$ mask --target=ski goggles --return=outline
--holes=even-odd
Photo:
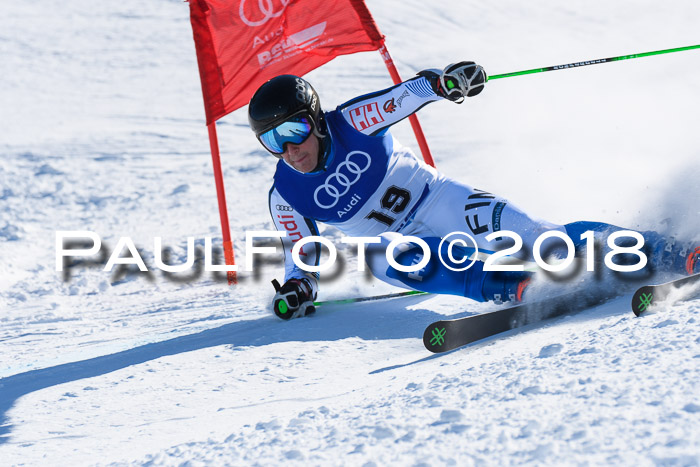
[[[307,115],[298,115],[257,136],[262,145],[270,152],[278,156],[285,152],[284,145],[288,143],[296,144],[300,144],[307,140],[313,131],[313,126],[312,121]]]

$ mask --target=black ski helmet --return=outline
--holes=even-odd
[[[311,118],[314,127],[313,131],[316,136],[323,138],[327,134],[318,95],[312,86],[303,78],[293,75],[280,75],[266,82],[255,92],[249,104],[248,113],[249,124],[257,137],[295,115],[306,114]]]

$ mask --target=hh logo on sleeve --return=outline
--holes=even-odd
[[[350,111],[350,115],[353,126],[358,130],[362,131],[373,126],[384,122],[384,118],[382,116],[377,103],[373,102],[351,109]]]

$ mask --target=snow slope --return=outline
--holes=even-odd
[[[221,235],[187,3],[172,0],[96,2],[39,0],[9,5],[0,18],[0,97],[0,458],[8,465],[165,464],[299,464],[346,465],[538,464],[700,465],[699,298],[636,319],[628,309],[629,296],[585,312],[440,356],[430,356],[420,341],[425,325],[439,318],[482,312],[493,307],[454,297],[417,297],[360,305],[327,306],[312,318],[283,323],[270,314],[271,278],[280,278],[281,261],[265,263],[233,287],[203,270],[168,277],[154,266],[154,237],[162,237],[175,263],[185,262],[187,236],[202,247],[204,237]],[[700,230],[700,137],[696,132],[700,94],[700,51],[691,51],[577,69],[492,81],[481,95],[460,106],[444,102],[424,108],[419,115],[439,169],[467,183],[507,196],[530,213],[560,223],[585,219],[697,237]],[[367,0],[402,76],[464,59],[477,60],[492,74],[699,43],[700,4],[694,1],[543,1],[533,5],[521,2]],[[239,110],[218,124],[231,222],[239,263],[246,231],[272,229],[266,205],[274,164],[247,129],[245,110]],[[104,273],[100,264],[79,264],[66,276],[55,270],[55,235],[58,230],[89,230],[99,233],[107,256],[123,235],[132,238],[152,272]],[[378,53],[367,53],[340,58],[308,75],[326,108],[391,84]],[[346,266],[323,283],[321,299],[379,294],[395,290],[357,272],[354,252],[340,250]],[[393,132],[404,144],[414,144],[409,125],[401,122]],[[335,240],[341,235],[330,227],[325,234]]]

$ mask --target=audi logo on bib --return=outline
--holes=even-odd
[[[247,25],[251,27],[255,27],[260,26],[266,23],[271,19],[280,16],[291,0],[280,0],[280,7],[276,7],[273,0],[257,0],[257,7],[249,7],[247,11],[257,10],[255,14],[250,15],[253,19],[249,18],[246,13],[246,7],[245,9],[246,0],[241,0],[239,7],[239,15],[241,20]],[[254,0],[250,3],[255,3]]]
[[[317,205],[324,209],[328,209],[332,208],[338,203],[341,198],[349,192],[351,186],[358,182],[361,178],[361,174],[367,171],[371,164],[371,157],[366,152],[360,151],[353,151],[348,153],[345,160],[338,165],[334,173],[328,176],[323,184],[317,187],[314,193],[314,200]]]

